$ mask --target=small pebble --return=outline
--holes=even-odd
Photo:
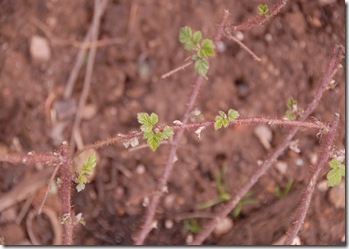
[[[165,228],[167,229],[171,229],[173,227],[174,223],[173,221],[168,219],[168,220],[165,221]]]
[[[86,104],[82,110],[82,119],[86,120],[90,120],[96,116],[97,112],[97,106],[93,104]]]
[[[276,169],[278,170],[280,174],[284,175],[286,173],[287,169],[288,166],[286,162],[280,161],[278,161],[275,165]]]
[[[51,53],[48,41],[43,37],[35,35],[31,38],[30,45],[30,53],[33,59],[40,61],[47,61],[50,59],[51,55]]]
[[[297,158],[295,161],[296,166],[300,167],[304,165],[304,160],[301,158]]]
[[[186,244],[191,244],[193,242],[194,238],[192,234],[189,234],[186,238]]]
[[[226,233],[232,229],[233,225],[233,223],[231,219],[227,217],[221,219],[216,226],[215,230],[214,228],[214,233],[216,236],[220,236]]]
[[[272,35],[269,33],[268,32],[265,36],[265,40],[268,42],[271,42],[272,40]]]
[[[146,170],[145,171],[145,166],[142,164],[141,164],[137,166],[136,171],[137,174],[140,175],[144,174]]]
[[[327,184],[327,180],[322,180],[324,181],[320,181],[317,185],[317,189],[321,192],[326,192],[329,188]]]
[[[238,31],[238,33],[237,31],[235,35],[238,40],[243,41],[244,37],[244,34],[240,31]]]
[[[272,132],[267,126],[263,125],[259,125],[254,129],[254,133],[264,147],[265,149],[269,150],[271,147],[270,143],[273,137]]]

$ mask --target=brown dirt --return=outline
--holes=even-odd
[[[186,69],[164,80],[160,76],[183,63],[189,54],[181,48],[177,38],[180,27],[187,25],[203,32],[203,36],[212,36],[225,8],[231,12],[231,22],[238,23],[256,15],[257,0],[243,1],[222,0],[198,1],[140,1],[114,0],[109,2],[100,27],[100,38],[125,37],[125,43],[98,48],[88,103],[98,110],[90,119],[83,121],[80,127],[84,143],[88,144],[114,135],[138,129],[136,112],[157,112],[162,124],[169,124],[174,120],[182,118],[195,76],[192,69]],[[287,97],[294,96],[302,108],[311,101],[331,50],[337,44],[345,44],[345,1],[318,1],[296,0],[289,3],[278,16],[265,25],[243,33],[245,44],[264,60],[259,64],[235,43],[225,40],[215,62],[211,67],[195,107],[201,111],[207,119],[214,117],[218,110],[237,109],[242,117],[282,117],[286,109]],[[54,151],[61,141],[70,139],[73,117],[68,118],[66,123],[53,119],[53,105],[46,105],[53,96],[54,102],[61,98],[67,79],[75,61],[78,49],[72,46],[58,45],[32,22],[33,16],[46,24],[54,35],[64,40],[82,40],[90,25],[93,13],[93,1],[48,0],[18,1],[2,0],[0,5],[0,149],[5,152]],[[151,232],[145,244],[161,245],[184,244],[189,234],[183,227],[183,221],[174,218],[195,211],[195,205],[217,197],[214,174],[225,165],[227,169],[224,178],[232,194],[255,169],[257,160],[262,160],[268,152],[253,133],[255,126],[215,131],[211,129],[204,130],[200,141],[193,132],[185,132],[178,151],[178,161],[168,184],[169,192],[162,201],[157,211],[158,228]],[[76,227],[75,245],[132,245],[132,237],[139,228],[145,209],[142,205],[145,196],[150,195],[161,174],[169,146],[163,145],[153,154],[148,148],[129,152],[120,144],[99,149],[100,160],[95,178],[82,193],[74,194],[74,209],[76,213],[82,212],[88,225]],[[271,244],[283,235],[292,220],[283,218],[291,215],[299,198],[311,175],[311,159],[320,147],[315,131],[300,131],[294,139],[299,139],[301,154],[288,151],[279,159],[288,164],[287,173],[281,174],[273,167],[251,190],[258,204],[245,205],[240,215],[234,219],[233,233],[217,236],[211,235],[205,244]],[[345,209],[335,208],[325,192],[316,191],[303,228],[299,235],[304,245],[331,245],[344,243]],[[327,93],[312,116],[324,122],[330,122],[336,112],[341,114],[340,130],[336,140],[337,149],[345,146],[345,86],[344,73],[341,69],[335,78],[339,86]],[[6,244],[30,243],[24,217],[18,227],[14,221],[28,201],[22,201],[0,214],[0,230]],[[14,188],[26,175],[38,169],[1,163],[0,191],[2,195]],[[43,36],[50,42],[51,56],[47,62],[39,62],[30,57],[30,39],[35,35]],[[284,186],[291,178],[293,182],[290,194],[293,198],[277,199],[273,193],[275,186]],[[83,69],[74,88],[72,99],[78,103],[85,75]],[[285,129],[272,127],[273,137],[271,145],[276,147]],[[52,228],[47,228],[44,243],[52,243]],[[174,220],[173,228],[165,228],[165,220]],[[145,166],[145,174],[136,174],[136,168]],[[138,10],[130,19],[131,8]],[[49,226],[47,221],[38,224]],[[301,159],[303,166],[296,165]],[[46,229],[35,229],[43,233]],[[35,209],[33,203],[28,209]]]

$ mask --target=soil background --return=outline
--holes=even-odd
[[[161,124],[169,124],[182,118],[196,75],[191,67],[177,73],[162,80],[161,75],[183,64],[190,54],[182,48],[178,40],[179,28],[189,26],[194,30],[202,30],[203,36],[212,38],[226,8],[231,12],[230,21],[237,24],[257,15],[257,6],[262,1],[212,0],[169,1],[165,0],[110,0],[100,26],[99,39],[120,38],[120,43],[97,48],[92,84],[80,129],[82,141],[85,145],[139,128],[136,117],[138,112],[157,112]],[[70,98],[64,100],[62,96],[79,50],[71,41],[82,41],[92,22],[94,1],[82,0],[39,0],[23,1],[1,0],[0,7],[0,153],[56,151],[63,140],[69,141],[75,114],[74,109],[80,98],[84,80],[85,65],[81,71]],[[340,0],[295,0],[288,3],[281,13],[263,26],[259,26],[238,35],[249,48],[262,58],[262,62],[258,62],[236,44],[226,39],[221,43],[195,105],[207,120],[214,118],[218,111],[233,108],[239,111],[241,117],[261,117],[282,118],[287,108],[287,99],[292,96],[301,108],[312,100],[333,47],[337,44],[345,45],[345,2]],[[216,207],[196,211],[196,205],[216,198],[218,194],[215,179],[217,172],[224,170],[223,179],[231,196],[256,169],[258,160],[263,160],[280,141],[286,129],[272,126],[267,128],[272,132],[271,149],[265,148],[255,133],[256,127],[250,126],[216,130],[211,128],[203,131],[200,140],[193,131],[186,131],[180,143],[177,161],[168,185],[169,192],[161,201],[156,214],[157,224],[146,240],[147,245],[184,245],[192,236],[184,227],[184,220],[194,215],[202,225]],[[131,245],[144,217],[146,201],[151,195],[162,172],[170,147],[164,143],[155,153],[148,149],[128,150],[120,143],[98,149],[99,160],[94,180],[80,193],[73,192],[74,212],[83,214],[87,226],[77,225],[73,244],[82,245]],[[301,195],[311,176],[319,146],[316,131],[300,130],[294,138],[299,140],[300,153],[288,149],[279,159],[279,168],[274,165],[251,190],[251,197],[258,202],[244,205],[238,217],[229,216],[234,225],[229,232],[212,234],[204,244],[245,245],[265,245],[274,243],[282,237],[290,224]],[[320,181],[312,200],[308,214],[299,236],[303,245],[336,245],[345,243],[345,196],[340,187],[329,190],[324,187],[325,176]],[[36,211],[45,186],[0,213],[0,236],[5,244],[33,244],[30,234],[35,234],[41,244],[52,244],[54,240],[53,226],[45,215],[33,218],[30,214]],[[337,86],[326,94],[311,116],[323,122],[331,122],[336,112],[341,115],[339,131],[335,142],[337,149],[345,149],[345,74],[342,68],[335,76]],[[31,167],[0,163],[0,199],[7,195],[23,181],[44,168],[41,164]],[[46,61],[37,61],[29,49],[34,36],[43,37],[49,43],[50,55]],[[57,196],[51,193],[46,207],[58,215],[59,205]],[[274,193],[276,187],[284,188],[292,179],[292,186],[288,194],[279,199]],[[47,27],[51,35],[41,29],[35,20]],[[288,167],[280,171],[280,163]],[[270,7],[274,1],[265,1]]]

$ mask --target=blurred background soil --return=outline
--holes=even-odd
[[[101,22],[98,39],[119,38],[116,44],[98,47],[90,91],[80,127],[82,141],[86,145],[122,133],[137,130],[139,126],[136,117],[138,112],[157,112],[161,124],[169,124],[182,118],[196,75],[191,67],[162,80],[161,75],[183,64],[189,53],[182,48],[178,40],[179,29],[184,25],[202,31],[204,37],[212,38],[226,8],[231,12],[230,21],[236,25],[258,14],[257,6],[262,1],[214,0],[169,1],[165,0],[110,0]],[[62,96],[79,50],[72,41],[82,42],[92,22],[94,0],[39,0],[23,1],[1,0],[0,8],[0,153],[55,151],[63,140],[70,140],[76,106],[82,91],[86,65],[83,66],[69,99],[62,101]],[[214,118],[218,111],[233,108],[239,111],[241,117],[259,117],[282,118],[287,108],[287,99],[292,96],[302,109],[311,101],[324,71],[326,63],[334,46],[345,42],[345,2],[340,0],[290,1],[280,14],[264,25],[236,34],[263,62],[258,62],[231,40],[223,39],[195,105],[207,120]],[[285,132],[286,128],[249,126],[215,130],[211,128],[203,130],[200,141],[193,131],[186,131],[180,143],[177,161],[168,185],[169,192],[161,201],[156,214],[157,226],[146,239],[146,244],[159,245],[182,245],[191,240],[192,233],[185,227],[194,213],[199,224],[203,224],[216,207],[196,211],[197,205],[218,197],[215,175],[220,171],[231,195],[245,182],[258,166],[257,162],[264,159],[277,145]],[[133,236],[140,227],[145,210],[145,206],[161,175],[169,149],[168,145],[163,145],[154,153],[148,148],[128,150],[120,143],[98,149],[99,160],[94,180],[80,193],[72,192],[75,214],[82,212],[87,226],[77,225],[74,243],[81,245],[131,245]],[[263,245],[277,243],[291,223],[294,211],[311,176],[319,146],[317,131],[300,130],[294,139],[298,141],[300,153],[288,149],[249,192],[254,204],[244,204],[238,217],[228,216],[226,230],[214,232],[204,244],[247,245]],[[56,194],[49,194],[46,213],[38,218],[35,213],[45,190],[45,186],[0,212],[0,236],[4,244],[33,244],[32,234],[43,244],[52,244],[56,238],[50,214],[58,216],[60,205]],[[345,243],[345,205],[344,182],[338,187],[329,190],[323,177],[318,184],[299,237],[303,245],[335,245]],[[345,74],[342,68],[335,76],[337,86],[328,92],[311,116],[325,123],[332,121],[335,112],[341,115],[339,131],[335,143],[337,149],[345,149]],[[43,170],[43,165],[29,166],[0,163],[0,198],[10,198],[9,193],[36,172]],[[283,188],[292,181],[288,194],[280,197],[275,196],[275,188]],[[270,138],[269,147],[261,142],[268,134]],[[265,1],[270,7],[275,1]]]

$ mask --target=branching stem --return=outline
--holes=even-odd
[[[315,186],[323,169],[328,163],[328,162],[336,133],[339,121],[339,116],[337,113],[331,127],[329,131],[323,138],[322,145],[320,150],[318,154],[318,160],[317,165],[315,171],[312,175],[311,179],[304,193],[303,198],[296,212],[296,216],[295,220],[287,233],[287,237],[284,243],[286,245],[290,245],[293,241],[297,235],[300,230],[302,225],[304,222],[307,212],[309,208],[311,199],[315,190]]]
[[[194,245],[199,245],[209,236],[216,226],[219,220],[227,216],[236,206],[240,202],[242,198],[259,179],[263,175],[264,175],[271,166],[284,151],[288,148],[291,141],[299,128],[294,126],[285,136],[281,143],[277,147],[273,153],[259,166],[255,172],[236,194],[235,197],[228,201],[225,206],[221,207],[223,208],[217,212],[216,218],[209,222],[201,232],[197,235],[192,243]],[[314,110],[319,103],[321,98],[326,90],[328,83],[330,82],[333,71],[335,70],[338,64],[343,51],[343,46],[336,46],[333,50],[331,57],[327,63],[325,72],[321,80],[313,100],[301,115],[299,119],[300,121],[304,121]]]

